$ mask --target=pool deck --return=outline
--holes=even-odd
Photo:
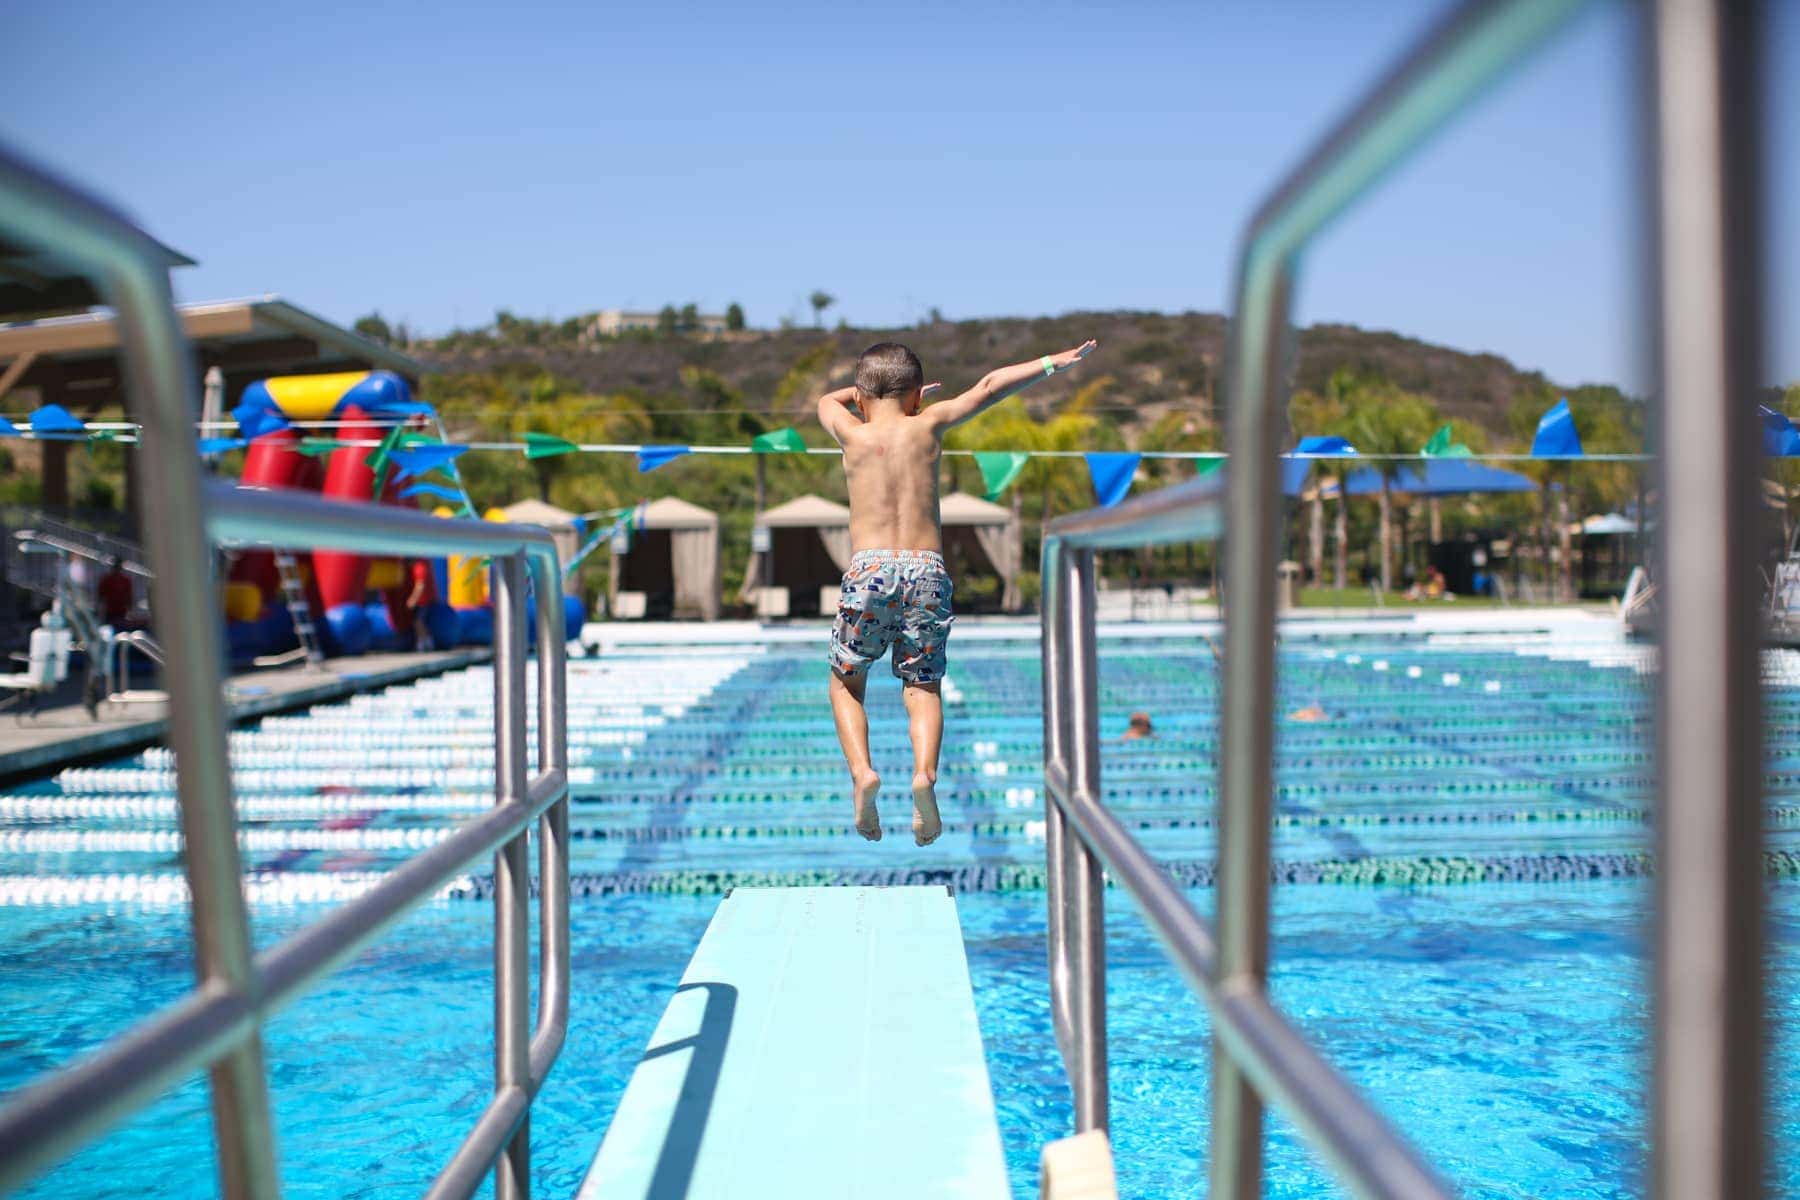
[[[36,774],[100,755],[124,752],[163,741],[167,730],[165,701],[102,704],[98,720],[91,718],[79,702],[77,690],[69,702],[42,709],[34,716],[0,715],[0,780]],[[227,686],[231,719],[236,723],[285,710],[344,699],[349,696],[487,661],[492,653],[486,646],[446,651],[380,653],[331,659],[321,668],[302,666],[255,671],[232,676]]]

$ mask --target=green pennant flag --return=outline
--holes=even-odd
[[[115,442],[121,436],[119,431],[105,430],[89,430],[86,438],[90,442]]]
[[[1455,458],[1466,458],[1472,455],[1470,448],[1464,444],[1452,442],[1452,426],[1448,422],[1436,431],[1421,452],[1424,457]]]
[[[553,435],[535,432],[527,432],[520,435],[521,439],[525,444],[525,454],[528,459],[538,459],[576,452],[579,448],[575,443]]]
[[[1226,461],[1222,456],[1196,460],[1196,473],[1197,477],[1207,476],[1221,469]]]
[[[977,451],[973,455],[983,480],[985,500],[995,502],[1017,478],[1027,464],[1030,456],[1025,452]]]
[[[793,453],[804,452],[806,448],[804,441],[795,429],[787,427],[756,436],[751,443],[751,450],[755,453]]]
[[[317,457],[331,454],[337,450],[350,447],[351,443],[335,439],[315,438],[307,437],[292,447],[298,453],[311,457]]]
[[[382,439],[378,447],[365,457],[365,462],[379,479],[384,473],[389,457],[399,445],[403,432],[402,427],[396,426],[390,429]],[[381,488],[378,481],[377,492]]]

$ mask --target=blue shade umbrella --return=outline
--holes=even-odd
[[[1583,454],[1581,442],[1566,398],[1562,398],[1540,417],[1531,450],[1532,456],[1579,456]]]
[[[1445,495],[1528,492],[1537,490],[1538,485],[1527,477],[1518,473],[1462,459],[1428,459],[1422,465],[1423,469],[1411,466],[1403,467],[1397,472],[1391,485],[1391,490],[1416,495]],[[1382,474],[1374,468],[1364,468],[1351,474],[1346,481],[1345,489],[1348,495],[1368,495],[1380,492]]]
[[[1765,406],[1758,406],[1763,432],[1763,452],[1766,456],[1777,457],[1800,456],[1800,434],[1786,415]]]
[[[62,406],[50,403],[30,413],[28,419],[32,431],[39,436],[81,435],[85,433],[85,424]]]
[[[1310,459],[1282,456],[1281,465],[1284,496],[1291,498],[1299,497],[1303,491],[1314,464]]]
[[[1352,456],[1358,454],[1352,444],[1345,438],[1336,436],[1309,436],[1302,439],[1293,453],[1304,455]]]
[[[1134,452],[1089,452],[1085,456],[1098,504],[1102,507],[1110,507],[1120,502],[1129,492],[1141,456]]]
[[[637,451],[638,469],[640,473],[650,472],[689,452],[689,447],[682,445],[648,445],[639,447]]]

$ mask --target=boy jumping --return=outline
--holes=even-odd
[[[828,393],[817,403],[821,423],[842,447],[851,514],[852,561],[843,579],[838,615],[832,632],[830,696],[837,732],[852,775],[855,828],[867,839],[878,842],[883,834],[875,800],[881,784],[870,758],[864,696],[868,669],[892,650],[892,672],[901,680],[913,751],[913,829],[916,845],[928,845],[942,834],[935,789],[943,723],[940,684],[945,672],[947,640],[953,623],[952,586],[941,552],[938,482],[944,432],[1041,379],[1071,368],[1097,347],[1092,339],[1073,350],[992,371],[970,390],[920,411],[923,397],[940,385],[924,385],[920,360],[906,346],[885,342],[871,347],[858,360],[854,385]]]

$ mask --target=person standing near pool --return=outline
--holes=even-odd
[[[883,836],[876,802],[881,782],[870,758],[864,698],[868,668],[892,652],[892,671],[902,682],[913,753],[914,838],[921,847],[937,840],[943,828],[934,793],[943,725],[940,686],[945,672],[947,640],[953,623],[952,586],[942,555],[938,487],[944,433],[1037,381],[1073,367],[1097,347],[1091,339],[1075,349],[991,371],[970,390],[925,408],[922,400],[940,385],[925,385],[919,358],[898,342],[873,345],[858,360],[854,385],[827,393],[818,400],[819,422],[841,446],[851,513],[852,558],[843,580],[830,649],[830,698],[838,736],[852,776],[855,828],[874,842]]]

